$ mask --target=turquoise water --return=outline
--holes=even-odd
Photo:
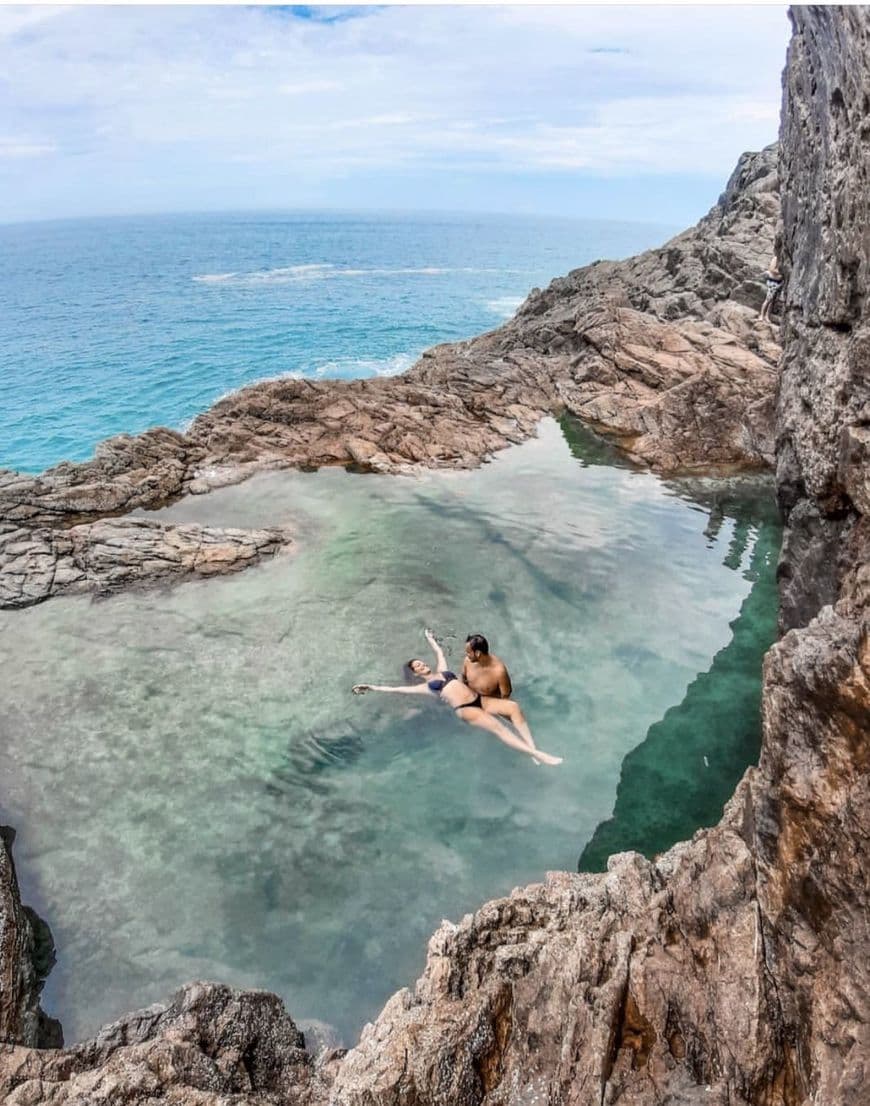
[[[163,216],[84,220],[0,227],[0,466],[36,472],[64,459],[85,460],[103,437],[161,424],[179,428],[222,395],[260,378],[292,373],[305,376],[354,377],[401,371],[430,345],[490,330],[510,316],[532,287],[596,258],[626,256],[666,240],[669,229],[641,224],[524,217],[313,214]]]
[[[774,579],[779,530],[769,484],[702,481],[671,483],[617,464],[608,450],[574,425],[546,420],[537,439],[503,453],[478,471],[395,478],[329,471],[271,474],[167,509],[167,517],[240,525],[291,522],[300,535],[296,551],[236,577],[95,602],[72,598],[0,615],[0,662],[6,680],[0,738],[3,816],[19,829],[16,851],[25,897],[52,923],[59,954],[45,997],[73,1041],[128,1009],[166,996],[183,981],[205,977],[278,991],[295,1017],[330,1022],[348,1044],[394,990],[416,978],[433,928],[554,869],[573,869],[588,844],[655,846],[718,817],[720,801],[758,750],[759,656],[773,637]],[[566,758],[561,768],[543,769],[461,722],[435,702],[349,693],[354,682],[400,682],[402,661],[427,649],[421,631],[427,623],[439,630],[456,665],[466,633],[483,630],[507,664],[539,745]],[[691,726],[673,725],[687,710]]]

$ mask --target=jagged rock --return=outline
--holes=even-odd
[[[233,573],[253,564],[291,544],[290,531],[280,528],[257,530],[221,529],[190,524],[170,524],[138,518],[106,519],[62,529],[0,526],[0,608],[26,607],[55,595],[90,593],[105,595],[130,586]]]
[[[324,1099],[330,1083],[329,1064],[317,1068],[304,1047],[304,1039],[276,996],[263,991],[240,991],[215,983],[193,983],[179,990],[168,1005],[154,1005],[103,1028],[94,1040],[64,1050],[0,1049],[0,1095],[7,1106],[134,1106],[158,1102],[183,1106],[228,1106],[233,1102],[253,1106],[309,1106]]]
[[[161,506],[181,494],[186,472],[201,459],[200,450],[181,434],[164,428],[155,428],[137,436],[121,435],[106,440],[99,445],[92,460],[79,464],[65,462],[35,477],[0,469],[0,522],[32,526],[66,525],[91,518],[122,514],[138,508]]]
[[[343,1062],[335,1087],[335,1102],[347,1106],[393,1103],[570,1103],[657,1102],[656,1086],[667,1086],[671,1095],[704,1092],[704,1102],[756,1103],[751,1090],[762,1083],[776,1028],[759,964],[763,954],[754,891],[755,867],[743,833],[748,791],[742,784],[717,830],[676,847],[655,865],[630,852],[612,857],[607,875],[548,874],[547,883],[515,891],[508,899],[489,903],[456,926],[446,922],[431,940],[426,969],[414,992],[397,994]]]
[[[554,281],[545,292],[533,291],[514,319],[497,330],[473,340],[434,347],[406,374],[391,378],[348,382],[280,380],[253,385],[223,400],[194,421],[188,433],[212,464],[362,465],[380,471],[403,471],[408,465],[464,467],[476,464],[493,451],[528,437],[543,414],[567,409],[615,436],[635,458],[668,472],[715,466],[753,467],[773,463],[773,400],[779,349],[769,328],[754,319],[763,297],[761,275],[772,254],[779,210],[775,146],[743,156],[718,204],[698,225],[658,249],[624,262],[599,262]]]
[[[759,152],[743,154],[716,205],[695,227],[683,232],[661,247],[620,262],[600,261],[552,281],[545,291],[532,293],[519,310],[518,320],[534,316],[545,317],[560,309],[571,319],[571,307],[603,295],[662,320],[701,319],[730,330],[724,320],[733,320],[734,333],[775,362],[779,351],[769,331],[763,327],[752,337],[750,324],[764,300],[764,286],[760,278],[771,258],[779,214],[778,147],[774,144]]]
[[[785,262],[788,280],[785,301],[783,379],[777,402],[777,481],[782,507],[794,517],[799,536],[788,544],[781,568],[789,585],[783,608],[783,628],[802,624],[838,591],[850,566],[841,555],[860,516],[866,529],[869,472],[867,446],[870,423],[870,320],[867,305],[870,288],[870,162],[866,153],[870,131],[870,79],[867,74],[868,30],[863,8],[840,8],[836,19],[807,18],[800,7],[792,12],[796,32],[791,43],[782,126],[786,188],[783,193]]]

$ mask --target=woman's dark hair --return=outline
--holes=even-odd
[[[466,644],[470,645],[472,650],[479,653],[485,654],[489,654],[489,645],[487,640],[483,635],[477,634],[471,634],[466,639]]]

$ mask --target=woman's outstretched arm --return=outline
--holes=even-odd
[[[435,654],[436,662],[436,670],[440,672],[447,670],[447,662],[442,648],[431,630],[427,628],[425,631],[425,635]]]
[[[362,683],[353,686],[351,690],[355,694],[359,695],[371,691],[410,694],[423,694],[429,691],[427,684],[395,686],[374,685]]]

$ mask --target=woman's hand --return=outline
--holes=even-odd
[[[447,663],[443,650],[437,639],[431,629],[426,628],[424,632],[428,642],[435,653],[436,665],[439,671],[446,669]]]
[[[365,684],[357,684],[352,687],[352,693],[356,695],[361,695],[372,689],[371,685]]]

